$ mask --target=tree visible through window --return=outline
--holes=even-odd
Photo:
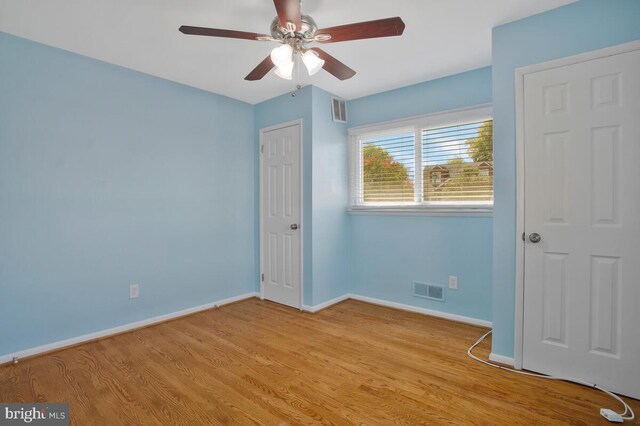
[[[364,202],[382,202],[386,203],[399,202],[414,202],[414,194],[414,134],[401,134],[393,137],[372,139],[364,142],[362,150]]]

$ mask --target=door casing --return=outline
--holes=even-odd
[[[524,243],[522,236],[525,231],[525,224],[524,209],[525,203],[524,166],[525,162],[524,155],[525,134],[524,129],[524,77],[528,74],[579,63],[614,55],[640,50],[640,41],[635,41],[596,50],[581,54],[519,68],[515,69],[516,133],[516,196],[517,200],[516,213],[516,266],[515,289],[514,365],[515,369],[522,369],[523,359],[524,315]]]
[[[300,213],[299,223],[300,235],[300,247],[299,260],[300,264],[299,273],[300,292],[299,309],[303,310],[304,290],[304,233],[305,229],[304,224],[304,172],[303,151],[304,147],[303,130],[303,120],[299,119],[259,129],[259,139],[258,154],[260,159],[259,164],[259,186],[260,214],[259,226],[260,270],[258,278],[260,285],[260,298],[264,301],[264,282],[262,279],[264,261],[263,242],[262,232],[264,228],[263,174],[263,167],[264,157],[262,151],[264,134],[271,131],[298,125],[300,145],[299,147],[300,183],[299,203]]]

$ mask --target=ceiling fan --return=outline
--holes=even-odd
[[[270,70],[276,67],[275,73],[280,77],[288,80],[292,79],[294,64],[293,55],[300,55],[310,75],[314,74],[322,68],[339,79],[343,81],[354,76],[356,72],[320,48],[306,46],[310,43],[331,43],[354,40],[394,36],[402,35],[405,25],[401,18],[397,17],[350,24],[327,28],[319,29],[314,20],[310,16],[300,14],[300,0],[274,0],[275,7],[278,15],[271,23],[271,35],[232,30],[187,26],[181,26],[178,30],[185,34],[264,41],[274,41],[283,44],[275,49],[263,61],[246,76],[245,80],[253,81],[262,79]]]

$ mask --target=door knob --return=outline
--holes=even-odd
[[[290,229],[295,230],[299,229],[298,228],[298,225],[296,224],[291,224],[290,227]]]
[[[539,234],[534,232],[529,235],[529,240],[533,243],[539,243],[541,240],[542,239],[540,235]]]

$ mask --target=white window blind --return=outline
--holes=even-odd
[[[412,129],[410,131],[398,129],[399,131],[383,135],[370,135],[360,139],[359,148],[359,156],[361,175],[359,179],[359,194],[358,198],[361,203],[381,204],[396,204],[413,203],[415,199],[415,134]]]
[[[491,209],[493,202],[493,141],[492,120],[489,106],[468,110],[439,114],[351,130],[350,167],[350,206],[352,210],[367,209],[394,209],[405,210],[418,208],[422,210],[435,209]]]
[[[423,185],[424,191],[423,198],[425,202],[447,202],[455,204],[487,203],[493,201],[493,141],[492,120],[481,121],[429,129],[425,129],[421,131],[423,167]]]

